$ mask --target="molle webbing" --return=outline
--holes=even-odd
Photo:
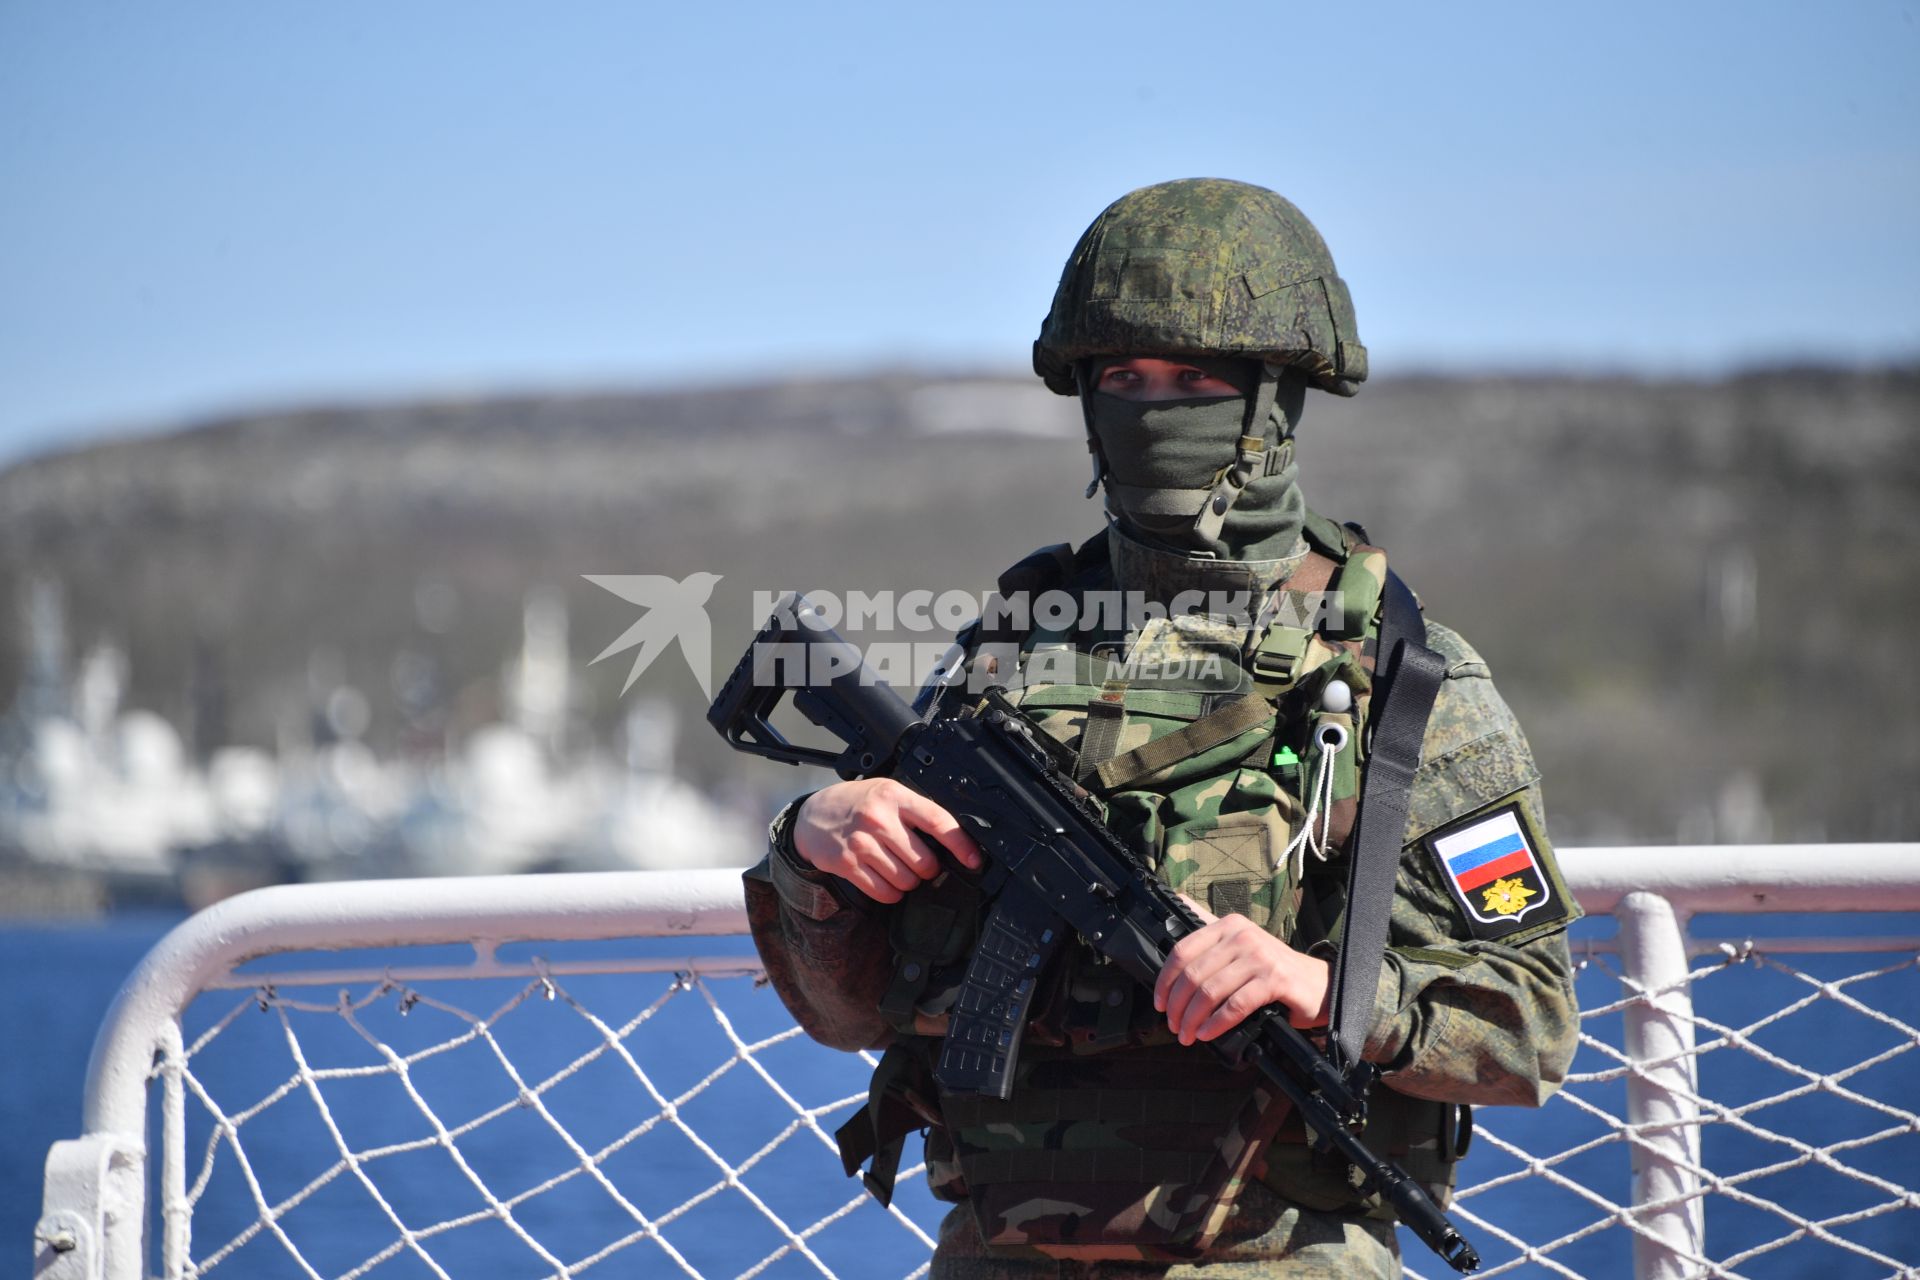
[[[1104,682],[1100,694],[1087,705],[1076,770],[1076,780],[1083,783],[1114,756],[1125,730],[1127,717],[1125,702],[1128,681],[1116,679]]]
[[[1078,1122],[1117,1124],[1167,1123],[1172,1124],[1225,1124],[1244,1103],[1244,1093],[1237,1087],[1170,1091],[1162,1089],[1083,1088],[1055,1089],[1028,1086],[1003,1101],[979,1095],[946,1095],[941,1102],[945,1120],[958,1127],[980,1127],[993,1124],[1052,1124]]]
[[[1002,1183],[1042,1182],[1063,1186],[1110,1183],[1153,1184],[1183,1184],[1198,1181],[1217,1157],[1210,1142],[1204,1150],[1185,1152],[1151,1151],[1105,1148],[1090,1150],[1027,1149],[973,1153],[960,1156],[961,1168],[969,1186],[987,1186]]]
[[[1182,728],[1124,754],[1107,760],[1092,771],[1103,791],[1108,792],[1124,789],[1143,778],[1230,740],[1270,719],[1273,711],[1266,698],[1256,692],[1237,699]]]
[[[1246,1085],[1229,1080],[1226,1088],[1127,1088],[1093,1083],[1071,1088],[1044,1088],[1025,1081],[1006,1102],[960,1094],[941,1098],[945,1122],[960,1137],[959,1156],[969,1186],[1004,1182],[1105,1183],[1185,1183],[1198,1181],[1218,1158],[1217,1140],[1247,1105]],[[1136,1130],[1151,1134],[1150,1143],[1054,1149],[1023,1144],[1004,1148],[993,1145],[993,1135],[1014,1128],[1037,1134],[1072,1125],[1094,1126],[1107,1135]]]

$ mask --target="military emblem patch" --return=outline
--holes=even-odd
[[[1568,916],[1568,905],[1560,901],[1552,878],[1543,870],[1536,840],[1517,801],[1491,813],[1429,834],[1425,841],[1453,897],[1469,919],[1473,936],[1492,939]]]

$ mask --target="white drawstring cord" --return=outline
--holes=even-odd
[[[1349,736],[1345,726],[1328,721],[1316,728],[1314,736],[1318,760],[1318,770],[1308,790],[1308,804],[1301,829],[1287,847],[1282,861],[1292,861],[1292,880],[1296,885],[1303,879],[1306,850],[1311,848],[1316,858],[1324,863],[1329,855],[1334,763],[1338,754],[1348,744]],[[1316,836],[1313,828],[1317,817],[1320,823],[1320,830]]]

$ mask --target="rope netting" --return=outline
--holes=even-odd
[[[1911,1108],[1920,1095],[1919,965],[1912,956],[1860,969],[1864,956],[1799,956],[1797,966],[1743,944],[1670,984],[1644,989],[1603,954],[1581,961],[1581,1049],[1563,1089],[1538,1113],[1507,1108],[1477,1112],[1474,1148],[1453,1206],[1490,1262],[1479,1274],[1631,1275],[1634,1235],[1651,1235],[1648,1221],[1677,1212],[1704,1217],[1706,1249],[1676,1249],[1682,1274],[1715,1277],[1920,1276],[1920,1117]],[[1685,1028],[1685,1047],[1636,1061],[1623,1048],[1626,1017],[1649,1006]],[[1628,1088],[1634,1079],[1657,1080],[1698,1122],[1629,1121]],[[1632,1170],[1656,1160],[1668,1162],[1686,1190],[1632,1205]],[[1436,1275],[1414,1243],[1407,1252],[1409,1276]]]
[[[532,963],[524,977],[409,976],[400,969],[347,986],[271,985],[204,995],[187,1011],[181,1044],[161,1055],[157,1267],[167,1277],[401,1277],[630,1275],[719,1277],[924,1276],[939,1216],[918,1165],[904,1172],[893,1207],[884,1210],[842,1174],[830,1132],[864,1100],[871,1056],[838,1054],[808,1042],[745,966],[690,973],[584,972]],[[1480,1111],[1454,1214],[1488,1262],[1481,1275],[1626,1276],[1634,1239],[1657,1215],[1703,1206],[1705,1249],[1684,1255],[1689,1274],[1750,1277],[1912,1275],[1920,1262],[1919,967],[1913,957],[1773,956],[1744,949],[1689,974],[1691,1042],[1667,1057],[1633,1062],[1625,1049],[1629,1014],[1667,992],[1641,990],[1603,955],[1582,964],[1583,1045],[1568,1084],[1544,1109]],[[1698,1182],[1665,1199],[1632,1207],[1632,1168],[1648,1149],[1673,1156],[1673,1120],[1629,1121],[1628,1083],[1636,1073],[1690,1082],[1677,1095],[1699,1111],[1699,1131],[1679,1164]],[[1450,1275],[1408,1237],[1408,1274]]]
[[[861,1102],[874,1057],[837,1054],[810,1043],[749,977],[539,975],[501,991],[499,979],[458,982],[500,997],[487,1005],[432,989],[454,985],[384,979],[325,1001],[267,986],[232,1004],[179,1053],[159,1062],[170,1127],[184,1136],[187,1160],[177,1197],[163,1196],[171,1274],[190,1276],[574,1276],[618,1257],[604,1274],[712,1276],[924,1275],[938,1211],[910,1168],[889,1211],[841,1176],[830,1129]],[[272,1040],[289,1071],[258,1092],[258,1068]]]

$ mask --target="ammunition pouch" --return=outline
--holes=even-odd
[[[1130,1259],[1173,1262],[1201,1257],[1213,1245],[1237,1198],[1290,1108],[1253,1070],[1230,1071],[1198,1047],[1173,1044],[1092,1055],[1042,1047],[1021,1062],[1009,1100],[970,1095],[940,1098],[945,1129],[939,1144],[950,1148],[983,1241],[994,1253],[1081,1260]],[[936,1143],[929,1139],[930,1171]]]

